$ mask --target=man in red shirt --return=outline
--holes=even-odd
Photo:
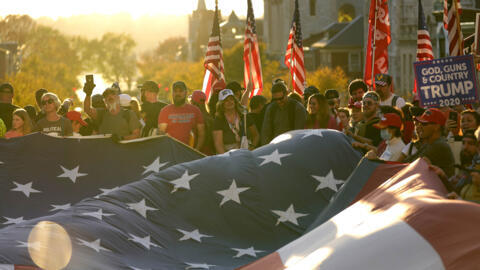
[[[198,136],[197,140],[197,145],[195,145],[195,149],[199,150],[203,146],[205,135],[205,127],[201,111],[193,105],[186,103],[187,92],[187,88],[184,82],[178,81],[172,85],[172,94],[173,104],[167,106],[162,109],[159,115],[158,122],[158,129],[160,134],[167,134],[184,143],[189,145],[190,137],[194,132],[195,128]]]

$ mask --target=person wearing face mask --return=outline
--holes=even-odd
[[[121,140],[128,140],[135,139],[140,137],[140,129],[141,125],[137,116],[133,111],[121,109],[118,90],[113,88],[107,88],[102,94],[106,107],[105,109],[99,108],[91,108],[91,94],[95,85],[90,85],[87,82],[84,87],[84,91],[86,95],[84,102],[84,111],[94,120],[98,127],[99,134],[112,134],[112,138],[115,142]]]
[[[386,148],[379,158],[379,159],[387,161],[394,161],[398,160],[402,153],[402,149],[406,146],[405,145],[402,139],[402,131],[401,133],[402,125],[402,121],[399,115],[392,113],[388,113],[383,115],[380,122],[374,125],[374,127],[380,129],[380,135],[382,139],[386,142]]]

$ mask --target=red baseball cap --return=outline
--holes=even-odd
[[[205,93],[199,90],[197,90],[192,93],[191,100],[197,103],[202,104],[206,102],[206,97]]]
[[[401,128],[402,126],[402,121],[400,116],[394,113],[387,113],[382,116],[381,121],[373,125],[376,128],[381,129],[389,127],[394,127]]]
[[[78,122],[83,126],[87,126],[87,124],[82,118],[80,113],[76,111],[70,111],[68,112],[67,112],[66,116],[69,120],[73,121],[77,121]]]
[[[436,108],[429,108],[419,117],[415,117],[415,121],[416,120],[422,123],[433,123],[438,124],[442,126],[444,126],[446,122],[446,117],[444,113],[440,110]]]

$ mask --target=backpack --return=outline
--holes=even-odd
[[[398,101],[399,96],[395,95],[394,95],[391,103],[391,107],[395,107],[396,105],[397,99]]]

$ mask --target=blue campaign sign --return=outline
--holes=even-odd
[[[414,64],[417,88],[421,104],[426,107],[440,107],[474,103],[478,100],[476,73],[473,54],[464,56],[450,57],[426,61],[415,62]]]

